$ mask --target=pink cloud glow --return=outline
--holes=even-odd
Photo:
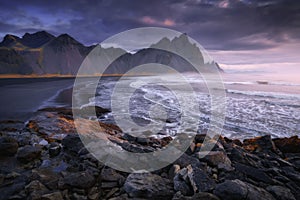
[[[145,16],[140,20],[144,23],[150,25],[159,25],[168,26],[170,27],[175,25],[176,24],[173,20],[169,19],[166,19],[162,21],[161,20],[157,20],[153,18],[148,16]]]

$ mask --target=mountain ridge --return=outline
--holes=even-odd
[[[62,34],[56,37],[45,31],[40,31],[35,33],[26,33],[21,37],[10,34],[6,35],[0,45],[0,74],[43,75],[47,74],[68,75],[76,75],[79,68],[84,59],[96,46],[86,46],[67,34]],[[115,54],[121,55],[122,59],[119,58],[111,64],[110,69],[105,72],[115,74],[125,73],[129,70],[138,65],[147,63],[158,63],[172,66],[179,71],[190,71],[190,67],[181,67],[189,65],[178,56],[173,55],[169,52],[160,50],[163,44],[164,50],[173,49],[181,55],[182,55],[196,59],[197,63],[204,63],[202,54],[198,47],[190,42],[186,34],[179,35],[171,40],[167,38],[163,38],[156,43],[150,46],[150,48],[142,49],[134,53],[130,53],[120,48],[109,48],[97,47],[98,53],[110,55]],[[211,63],[216,67],[222,72],[222,69],[215,63]],[[189,55],[184,55],[185,52],[193,52]],[[94,72],[98,72],[96,68]]]

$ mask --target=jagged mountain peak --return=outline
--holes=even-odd
[[[172,48],[174,50],[173,48],[177,47],[188,46],[193,46],[193,48],[197,46],[191,42],[188,38],[187,34],[185,33],[184,33],[180,35],[175,37],[172,39],[170,39],[166,37],[164,37],[156,43],[151,45],[150,48],[159,48],[168,49]]]
[[[177,37],[176,37],[171,41],[177,40],[177,39],[185,41],[189,41],[188,37],[186,33],[183,33]]]
[[[201,52],[198,47],[194,43],[190,41],[187,35],[183,34],[171,39],[166,37],[162,39],[155,44],[151,45],[150,48],[136,50],[134,53],[126,51],[120,48],[102,46],[96,47],[95,45],[87,47],[73,38],[73,37],[67,34],[62,34],[56,37],[45,31],[41,31],[34,33],[25,33],[22,38],[12,35],[6,35],[0,45],[6,48],[0,48],[3,56],[0,59],[2,66],[0,66],[0,73],[47,74],[70,74],[75,75],[82,62],[91,51],[100,58],[107,59],[120,56],[108,72],[113,74],[126,72],[135,66],[146,63],[158,63],[168,65],[173,67],[180,72],[191,71],[193,70],[192,66],[183,59],[187,58],[194,63],[198,63],[209,71],[212,65],[219,67],[213,63],[205,63]]]
[[[200,50],[197,46],[197,45],[191,42],[188,37],[186,33],[184,33],[180,35],[175,37],[171,40],[165,37],[160,40],[155,44],[151,45],[150,48],[154,48],[163,49],[168,51],[172,50],[170,51],[177,53],[182,56],[192,58],[193,60],[197,60],[197,62],[203,62],[203,56]]]
[[[5,35],[5,36],[0,44],[1,47],[10,47],[17,43],[19,43],[17,42],[21,39],[19,37],[11,34],[9,34]]]
[[[76,45],[83,46],[82,44],[69,35],[67,34],[62,34],[60,35],[52,41],[51,42],[52,44],[61,45]]]
[[[65,40],[72,41],[76,41],[74,38],[69,35],[65,33],[66,34],[62,34],[60,35],[55,39],[60,40]]]
[[[24,39],[27,38],[33,38],[38,36],[41,37],[48,37],[53,38],[55,37],[51,34],[43,30],[44,31],[40,31],[33,33],[25,33],[22,38]]]
[[[7,34],[4,38],[4,40],[7,39],[11,39],[15,40],[20,39],[19,37],[11,34]]]
[[[21,41],[22,44],[28,47],[35,48],[41,47],[43,45],[47,43],[56,37],[54,37],[54,36],[49,33],[45,31],[40,31],[35,33],[29,34],[31,33],[25,33],[22,38]]]

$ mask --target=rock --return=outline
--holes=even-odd
[[[295,168],[291,167],[283,167],[282,169],[283,175],[284,175],[290,179],[300,184],[300,173],[293,169]]]
[[[124,185],[124,190],[132,197],[150,198],[159,199],[167,199],[172,197],[173,195],[173,189],[170,181],[155,174],[147,173],[133,173],[128,176]]]
[[[296,200],[292,193],[291,193],[290,189],[286,188],[287,187],[277,186],[269,186],[265,189],[270,193],[278,200]]]
[[[10,133],[14,133],[18,132],[22,130],[24,126],[24,122],[17,120],[1,120],[0,123],[0,130],[3,134],[3,132]]]
[[[103,168],[101,172],[101,180],[103,181],[118,182],[118,183],[120,186],[124,184],[125,180],[125,178],[120,174],[116,172],[116,170],[109,168]]]
[[[188,155],[192,155],[194,152],[196,148],[196,144],[192,142],[189,148],[187,149],[185,153]]]
[[[74,200],[87,200],[88,198],[86,196],[75,193],[73,193],[71,199]]]
[[[300,138],[297,137],[299,136],[292,136],[294,137],[286,138],[277,138],[272,141],[276,144],[275,145],[281,152],[286,153],[300,153]]]
[[[248,177],[249,177],[254,180],[259,181],[260,181],[271,184],[273,183],[273,181],[263,170],[259,169],[249,166],[243,164],[237,163],[235,166],[236,170],[244,174]]]
[[[188,177],[188,172],[187,168],[184,168],[180,170],[176,174],[173,180],[174,186],[174,190],[177,191],[181,192],[181,194],[186,195],[192,195],[194,192],[190,184]]]
[[[109,189],[113,188],[118,187],[119,183],[118,185],[118,182],[102,182],[101,184],[101,188],[105,189]]]
[[[129,199],[127,194],[125,194],[115,197],[108,199],[111,200],[128,200]]]
[[[61,193],[62,192],[52,192],[54,193],[50,193],[48,194],[42,195],[41,200],[62,200],[64,199]]]
[[[91,188],[94,185],[95,181],[95,177],[88,172],[89,171],[85,171],[83,172],[71,173],[66,175],[60,183],[60,186],[63,188],[73,187],[81,189]]]
[[[49,191],[48,188],[39,181],[37,180],[33,180],[35,181],[30,182],[25,188],[28,193],[37,192],[41,194],[47,193]]]
[[[243,142],[243,148],[249,151],[254,152],[254,151],[259,152],[267,152],[271,151],[276,152],[276,148],[272,140],[270,135],[266,135],[264,136],[258,137],[251,139],[245,139]]]
[[[227,169],[228,171],[231,170],[231,162],[229,158],[227,156],[223,151],[211,151],[209,152],[197,152],[196,155],[199,159],[200,161],[204,161],[208,163],[210,166],[217,167],[221,169]]]
[[[17,159],[22,162],[25,163],[27,163],[40,158],[42,150],[41,151],[41,147],[37,146],[32,146],[28,145],[19,149],[18,153],[17,154]]]
[[[247,185],[248,187],[248,191],[247,200],[275,200],[275,198],[268,192],[264,189],[262,188],[260,188],[248,183]]]
[[[224,137],[223,140],[220,140],[225,143],[231,143],[238,146],[242,146],[243,145],[241,141],[237,139],[234,139],[232,140],[226,137]],[[222,142],[223,145],[224,147],[224,145]]]
[[[104,199],[108,199],[114,195],[116,193],[120,191],[119,188],[115,188],[111,189],[105,196]]]
[[[188,170],[187,174],[189,178],[191,185],[195,193],[200,192],[206,192],[211,191],[213,190],[215,186],[215,182],[210,178],[208,176],[202,169],[189,165],[188,167],[187,165],[187,170]]]
[[[185,153],[183,154],[182,154],[180,158],[179,158],[172,164],[176,164],[178,165],[182,168],[187,167],[189,165],[191,165],[199,167],[203,167],[203,165],[196,157],[190,156]]]
[[[292,163],[295,167],[296,165],[296,168],[300,169],[300,153],[290,154],[292,153],[288,153],[284,155],[288,158],[285,159],[290,163]]]
[[[155,151],[155,149],[149,146],[138,145],[136,144],[132,144],[126,141],[118,142],[120,141],[113,141],[117,144],[123,148],[124,150],[135,153],[147,153]]]
[[[173,179],[178,172],[179,172],[180,168],[180,166],[175,164],[173,165],[172,166],[169,170],[168,175],[169,179]]]
[[[210,137],[205,134],[196,134],[194,138],[194,142],[195,144],[199,143],[203,143],[206,137],[206,135],[209,140],[210,138]]]
[[[229,156],[230,160],[233,162],[235,162],[246,163],[244,155],[245,155],[245,151],[244,153],[245,150],[238,146],[239,147],[233,148],[232,148],[228,156]]]
[[[26,125],[27,129],[31,132],[35,133],[39,133],[39,127],[36,121],[32,120],[30,120]]]
[[[220,199],[225,200],[275,200],[272,195],[263,189],[255,186],[249,183],[246,183],[237,179],[235,180],[226,180],[226,181],[222,183],[217,185],[214,194],[218,196]]]
[[[179,192],[175,194],[172,200],[220,200],[216,195],[209,193],[203,192],[197,193],[192,196],[184,196]]]
[[[48,188],[54,190],[52,189],[57,189],[57,184],[60,177],[61,176],[57,173],[56,173],[51,169],[46,168],[42,168],[40,169],[36,169],[32,170],[32,174],[31,179],[34,180],[38,180],[42,183]]]
[[[42,139],[39,143],[39,145],[43,146],[47,146],[48,145],[48,141],[47,141],[44,139]]]
[[[2,174],[0,174],[0,185],[2,185],[4,181],[4,180],[6,177]]]
[[[78,113],[82,116],[86,116],[87,114],[87,117],[89,113],[96,113],[97,117],[99,117],[104,114],[107,113],[111,112],[109,111],[111,110],[97,106],[87,106],[82,108],[81,108],[79,112]]]
[[[4,200],[11,199],[12,196],[15,195],[22,193],[23,190],[25,186],[25,183],[23,182],[12,182],[12,184],[10,185],[5,186],[0,188],[0,200]]]
[[[136,140],[137,143],[144,145],[148,145],[150,141],[150,139],[148,138],[141,137],[137,137]]]
[[[80,151],[83,146],[83,143],[82,143],[80,138],[79,135],[75,134],[68,134],[62,141],[63,148],[68,151],[73,153],[77,153],[76,154]]]
[[[74,193],[76,193],[80,195],[85,195],[86,194],[86,190],[85,189],[73,188],[75,187],[69,189]]]
[[[96,187],[94,187],[90,189],[88,193],[88,198],[91,200],[101,199],[100,198],[101,193],[100,188]]]
[[[300,199],[300,195],[299,190],[300,192],[300,188],[299,184],[295,184],[297,183],[290,181],[292,182],[289,182],[285,184],[292,192],[292,193],[297,200]]]
[[[58,155],[61,151],[61,147],[59,143],[55,142],[51,142],[53,143],[50,143],[49,150],[48,149],[50,157],[54,157]]]
[[[195,148],[195,152],[202,151],[224,151],[224,147],[223,146],[218,140],[219,139],[211,139],[209,136],[204,142],[204,138],[200,137],[202,139],[197,138],[197,135],[195,138],[196,145]],[[202,140],[203,138],[203,142]]]
[[[32,134],[30,132],[22,131],[17,139],[18,141],[19,147],[21,146],[25,146],[30,144],[30,142],[32,139]]]
[[[16,153],[18,149],[18,143],[16,139],[15,141],[15,139],[11,137],[7,137],[3,136],[5,137],[0,137],[0,157],[14,156]]]

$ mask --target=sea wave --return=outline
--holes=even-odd
[[[228,93],[239,94],[252,96],[263,97],[276,98],[281,99],[296,100],[300,100],[300,95],[296,94],[281,93],[273,92],[254,91],[245,91],[235,90],[227,89],[227,91]]]
[[[50,107],[59,107],[66,106],[66,104],[64,103],[58,103],[56,100],[57,98],[63,91],[71,89],[73,87],[73,83],[72,85],[70,85],[57,91],[55,94],[41,104],[38,108],[38,110]]]
[[[225,81],[224,84],[231,85],[258,85],[256,84],[261,85],[270,85],[287,86],[300,86],[300,84],[296,83],[284,82],[276,81],[278,82],[274,81],[268,81],[262,80],[259,80],[255,81]]]
[[[224,84],[231,85],[251,85],[255,84],[255,82],[251,82],[247,81],[243,82],[236,81],[236,82],[225,81]]]

